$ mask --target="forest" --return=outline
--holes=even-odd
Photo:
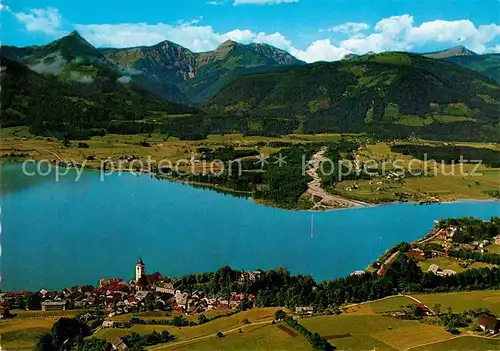
[[[408,144],[395,144],[391,146],[391,151],[405,155],[410,155],[417,159],[430,161],[443,162],[447,164],[454,163],[456,164],[460,162],[465,163],[476,163],[480,162],[485,165],[496,168],[496,167],[500,167],[500,152],[489,148],[479,148],[464,146],[435,146]]]

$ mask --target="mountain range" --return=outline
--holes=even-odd
[[[260,134],[281,134],[296,131],[306,132],[359,131],[377,130],[392,133],[396,130],[404,135],[417,130],[426,135],[454,132],[465,137],[465,132],[471,128],[479,130],[480,138],[496,139],[500,111],[500,54],[479,55],[463,47],[425,54],[414,54],[398,52],[349,56],[339,62],[306,64],[284,51],[266,44],[242,44],[227,40],[212,52],[196,53],[167,40],[155,45],[119,49],[94,47],[76,31],[47,45],[25,47],[1,46],[2,63],[7,69],[2,72],[1,79],[7,89],[2,89],[2,126],[28,124],[46,132],[50,129],[64,132],[70,124],[75,133],[92,134],[98,129],[117,132],[148,132],[161,127],[163,131],[191,138],[214,132],[239,131]],[[179,114],[187,116],[172,118],[167,116]],[[59,107],[47,107],[49,101]]]
[[[399,130],[409,127],[422,127],[436,123],[434,127],[446,125],[448,129],[458,125],[468,128],[493,130],[491,126],[498,123],[500,112],[500,87],[492,80],[476,72],[442,60],[431,59],[421,55],[397,52],[367,55],[331,63],[321,62],[274,72],[246,75],[237,78],[202,107],[213,114],[243,115],[286,117],[295,116],[300,123],[300,131],[307,133],[369,130],[381,126],[390,129],[397,125]]]
[[[22,48],[2,46],[1,55],[12,60],[22,62],[38,73],[57,75],[60,80],[90,82],[103,76],[113,76],[124,81],[128,81],[165,99],[185,104],[196,104],[213,96],[232,79],[238,75],[263,70],[282,65],[299,65],[304,63],[286,52],[266,44],[253,44],[245,45],[232,41],[223,42],[216,50],[211,52],[197,53],[169,41],[164,41],[153,46],[145,46],[119,49],[109,48],[96,49],[75,30],[68,35],[47,45]]]

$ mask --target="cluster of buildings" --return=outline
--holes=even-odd
[[[99,308],[105,311],[110,316],[129,313],[144,309],[163,310],[173,310],[185,313],[199,313],[212,309],[230,309],[238,307],[243,300],[247,299],[252,302],[256,297],[251,294],[247,295],[232,293],[227,296],[221,297],[206,296],[202,291],[185,291],[182,285],[163,276],[158,272],[146,275],[146,266],[140,257],[135,266],[135,279],[127,282],[120,278],[106,278],[100,279],[98,287],[88,286],[81,286],[65,289],[59,292],[42,289],[36,295],[39,300],[39,308],[45,311],[60,311],[68,309],[80,309]],[[31,293],[26,291],[0,293],[0,309],[7,310],[14,308],[30,308],[25,304],[19,306],[19,301],[26,300]],[[247,271],[241,273],[240,281],[255,281],[259,279],[263,271]]]
[[[436,275],[441,276],[451,276],[456,274],[456,271],[449,269],[441,269],[438,265],[434,264],[431,264],[428,269],[428,272],[431,272]]]
[[[474,251],[482,253],[486,253],[487,251],[486,247],[491,244],[500,245],[500,235],[493,237],[491,241],[486,239],[474,241],[470,243],[457,243],[453,241],[453,238],[458,229],[456,226],[449,226],[449,227],[441,229],[436,233],[435,237],[443,242],[443,247],[448,250],[452,249],[456,249],[468,251]]]

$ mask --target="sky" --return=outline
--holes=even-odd
[[[3,45],[27,46],[32,45],[42,45],[76,30],[96,47],[126,47],[155,44],[164,40],[173,41],[195,52],[213,50],[225,40],[234,40],[242,43],[259,42],[270,44],[282,49],[307,62],[338,60],[350,53],[363,54],[367,52],[398,51],[424,52],[435,51],[463,45],[478,53],[500,53],[500,0],[284,0],[87,0],[83,1],[65,0],[0,0],[0,39]]]

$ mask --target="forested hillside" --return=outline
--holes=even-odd
[[[455,132],[453,137],[466,138],[473,127],[480,139],[498,139],[498,117],[500,113],[500,87],[493,81],[473,71],[439,60],[431,59],[418,55],[403,53],[384,53],[375,55],[369,55],[333,63],[317,63],[281,71],[249,75],[236,79],[205,105],[206,110],[215,114],[266,116],[278,116],[295,120],[299,130],[308,133],[373,131],[404,136],[413,133],[426,137],[434,135],[445,138],[451,129]]]
[[[125,120],[130,121],[142,119],[154,113],[175,114],[196,112],[192,108],[159,99],[129,84],[121,83],[111,79],[96,80],[92,83],[62,82],[55,77],[40,74],[15,61],[0,57],[2,71],[0,76],[1,92],[1,108],[0,123],[2,127],[25,125],[30,126],[35,133],[71,138],[85,138],[95,134],[105,133],[105,129],[119,121]]]
[[[468,68],[476,71],[494,80],[498,83],[500,83],[500,54],[484,54],[486,55],[464,56],[456,56],[447,58],[446,61]]]

